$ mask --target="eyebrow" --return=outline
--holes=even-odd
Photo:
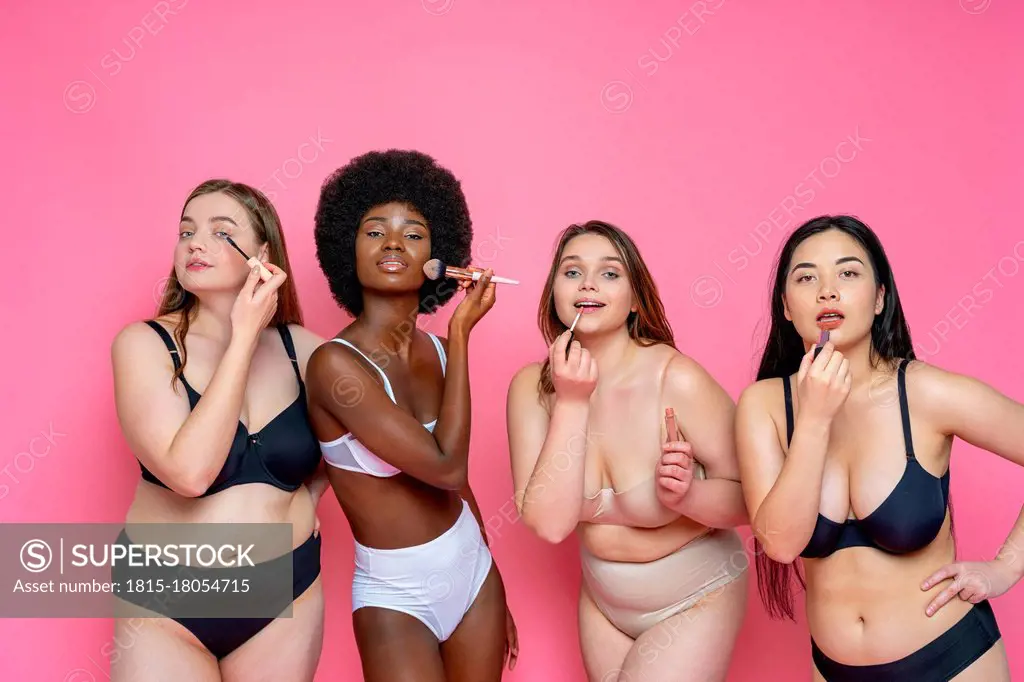
[[[210,222],[227,222],[236,227],[238,227],[237,223],[231,218],[226,216],[215,216],[210,219]],[[186,222],[194,225],[195,221],[191,218],[186,216],[181,219],[181,224]]]
[[[855,262],[864,265],[863,261],[859,258],[855,256],[848,256],[839,258],[835,262],[836,265],[840,265],[849,262]],[[802,262],[795,265],[791,268],[791,273],[803,268],[816,268],[815,264],[808,262]]]
[[[616,256],[605,256],[600,259],[606,262],[615,262],[621,265],[625,265],[622,259]],[[559,264],[559,265],[563,264],[567,261],[580,261],[583,259],[579,256],[575,255],[568,255],[563,257]]]
[[[387,223],[391,221],[388,218],[375,216],[367,217],[363,222],[363,225],[370,222],[383,223]],[[404,225],[417,225],[423,227],[424,229],[428,229],[426,225],[422,222],[411,218],[406,218],[403,222]]]

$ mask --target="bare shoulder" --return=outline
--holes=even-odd
[[[686,392],[697,388],[711,376],[697,360],[679,351],[673,350],[667,360],[667,364],[665,372],[665,380],[674,390]]]
[[[289,324],[287,326],[292,338],[300,365],[304,367],[307,363],[314,350],[325,342],[324,338],[312,331],[298,324]]]
[[[674,349],[666,347],[668,353],[663,357],[664,367],[663,392],[673,398],[683,400],[704,400],[711,397],[711,393],[724,394],[724,390],[710,372],[694,358]]]
[[[540,385],[542,376],[543,362],[533,362],[521,367],[513,376],[508,387],[507,405],[510,410],[514,407],[531,409],[539,406],[549,412],[551,396],[542,396]]]
[[[905,376],[905,383],[908,402],[913,404],[915,410],[920,408],[926,411],[946,409],[955,404],[965,391],[981,383],[977,379],[956,372],[950,371],[921,360],[912,360],[907,365]],[[895,397],[895,380],[888,382]]]
[[[520,368],[512,377],[509,388],[509,394],[517,397],[530,396],[537,396],[539,392],[539,381],[540,383],[543,364],[542,362],[532,362]]]
[[[130,323],[121,328],[115,336],[111,345],[111,354],[115,362],[122,361],[130,361],[147,357],[151,357],[157,353],[168,354],[166,346],[156,331],[144,321],[139,320]]]
[[[737,403],[738,410],[746,412],[752,411],[765,412],[774,412],[774,406],[783,404],[784,400],[783,378],[770,378],[757,381],[749,385],[742,390]]]

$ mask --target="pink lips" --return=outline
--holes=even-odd
[[[388,272],[397,272],[407,268],[409,266],[401,259],[394,256],[388,256],[378,261],[378,267]]]

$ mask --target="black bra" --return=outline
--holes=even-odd
[[[806,558],[824,558],[839,550],[851,547],[871,547],[892,554],[905,554],[924,548],[935,539],[945,520],[949,494],[949,468],[939,479],[928,473],[917,460],[914,454],[906,391],[906,370],[909,360],[905,358],[898,367],[898,389],[906,457],[905,470],[901,478],[887,498],[873,512],[861,519],[848,519],[842,522],[833,521],[819,513],[812,536],[800,556]],[[791,441],[794,425],[792,393],[789,377],[784,377],[787,427],[787,444]]]
[[[218,476],[201,497],[209,496],[233,486],[251,483],[264,483],[289,492],[296,490],[316,471],[321,456],[318,442],[309,425],[304,384],[302,380],[291,336],[286,324],[277,327],[298,379],[300,391],[297,398],[258,432],[250,433],[240,420],[228,455]],[[145,321],[160,335],[172,356],[175,370],[180,366],[178,351],[168,331],[153,319]],[[202,396],[194,390],[182,374],[180,378],[186,390],[191,410],[195,408]],[[158,479],[140,462],[143,479],[162,487],[169,488]]]

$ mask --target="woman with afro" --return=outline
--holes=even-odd
[[[506,660],[511,669],[518,654],[516,630],[507,608],[503,582],[489,551],[478,506],[467,482],[471,413],[468,359],[469,333],[494,304],[495,293],[489,269],[474,283],[427,279],[422,266],[436,257],[448,265],[468,266],[472,237],[471,221],[459,181],[427,155],[411,150],[364,153],[331,175],[323,185],[315,219],[316,254],[335,300],[355,319],[311,355],[308,372],[310,417],[328,467],[330,482],[349,523],[355,542],[352,602],[354,631],[366,681],[483,682],[500,679]],[[417,329],[417,316],[434,312],[461,290],[466,292],[449,321],[447,339]]]

